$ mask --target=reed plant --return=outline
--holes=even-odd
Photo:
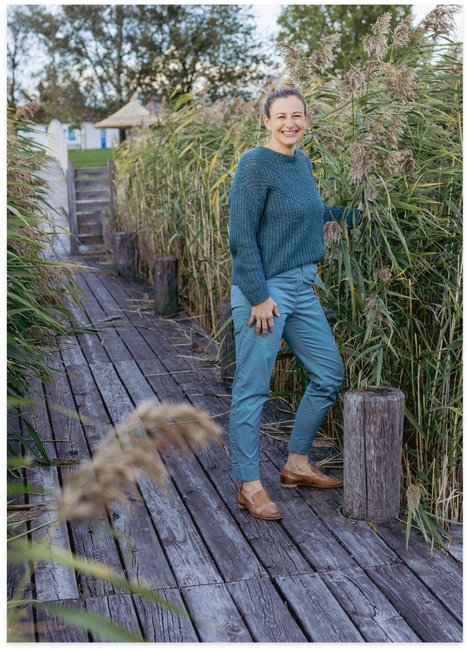
[[[462,519],[462,48],[451,38],[455,6],[438,6],[414,29],[409,16],[390,34],[390,15],[382,14],[364,40],[364,63],[347,71],[341,79],[330,74],[334,45],[341,37],[337,34],[328,35],[312,55],[281,43],[287,71],[304,91],[313,120],[303,144],[311,159],[319,191],[326,204],[354,207],[362,200],[365,208],[360,226],[348,233],[342,224],[328,223],[325,228],[327,254],[321,266],[316,289],[332,326],[346,365],[345,389],[370,385],[390,385],[402,388],[406,397],[406,410],[403,494],[415,496],[408,511],[420,524],[430,517],[442,527]],[[240,154],[263,142],[266,133],[261,126],[259,103],[208,106],[185,101],[164,111],[157,128],[121,148],[116,155],[119,194],[118,209],[123,228],[138,231],[142,271],[151,277],[154,256],[174,253],[180,260],[180,286],[184,305],[214,335],[218,328],[217,301],[228,298],[231,263],[228,248],[228,191]],[[287,396],[295,407],[307,378],[288,350],[283,350],[272,383],[273,394]],[[324,424],[323,433],[341,446],[341,398]]]
[[[80,303],[80,293],[72,277],[78,267],[53,256],[52,249],[56,227],[47,216],[47,184],[41,176],[41,171],[50,161],[44,149],[17,132],[26,126],[31,127],[31,120],[39,105],[30,102],[15,113],[9,110],[7,129],[7,382],[8,404],[12,409],[25,405],[30,398],[33,378],[48,382],[51,376],[50,362],[57,348],[57,337],[66,337],[77,332],[70,327],[71,314],[67,306],[67,299]],[[28,449],[29,453],[47,462],[47,456],[38,435],[25,419],[25,424],[29,434],[25,437],[11,428],[9,434]],[[10,453],[17,453],[20,449],[9,444]]]

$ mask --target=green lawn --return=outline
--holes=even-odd
[[[73,162],[76,168],[106,166],[109,159],[114,157],[114,149],[109,148],[105,149],[73,150],[68,150],[68,159]]]

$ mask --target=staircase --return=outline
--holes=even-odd
[[[70,228],[70,254],[95,253],[105,251],[105,228],[109,221],[115,217],[115,173],[114,160],[110,159],[107,166],[75,169],[74,163],[69,160],[67,177],[68,185],[68,197]]]

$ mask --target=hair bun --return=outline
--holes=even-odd
[[[276,90],[281,88],[285,88],[287,87],[292,88],[296,88],[296,86],[294,82],[291,78],[286,77],[282,77],[277,80],[276,86]]]

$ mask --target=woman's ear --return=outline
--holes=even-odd
[[[270,119],[265,115],[263,115],[263,119],[266,129],[270,130]]]

